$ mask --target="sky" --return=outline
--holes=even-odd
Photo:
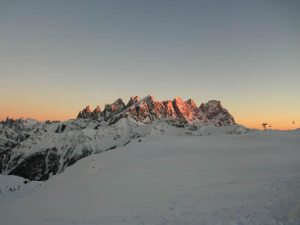
[[[293,129],[300,126],[300,0],[206,0],[179,0],[134,0],[89,0],[85,1],[69,0],[0,0],[0,120],[4,120],[9,115],[15,118],[23,116],[41,120],[65,120],[76,117],[79,111],[87,105],[94,109],[98,104],[102,110],[105,103],[111,103],[120,97],[127,103],[131,95],[143,97],[152,94],[156,100],[173,99],[178,96],[185,100],[192,98],[198,106],[202,103],[213,99],[220,100],[238,122],[251,128],[261,128],[262,122],[272,123],[273,129]],[[293,118],[296,123],[292,124]]]

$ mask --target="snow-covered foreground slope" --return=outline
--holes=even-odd
[[[148,136],[133,140],[128,145],[95,155],[91,155],[66,168],[64,172],[53,177],[23,197],[13,200],[8,199],[0,204],[0,212],[1,224],[10,225],[58,225],[81,224],[149,224],[153,225],[178,224],[225,224],[239,225],[246,224],[300,224],[300,136],[284,132],[271,132],[252,132],[240,135],[220,134],[216,133],[206,136]]]
[[[43,182],[37,181],[32,181],[25,179],[21,177],[0,175],[0,203],[2,202],[9,201],[20,198],[36,190],[43,184]]]

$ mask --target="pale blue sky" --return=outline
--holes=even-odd
[[[245,1],[241,0],[180,1],[174,0],[170,1],[156,0],[147,1],[139,0],[134,1],[128,0],[86,1],[28,0],[24,1],[8,0],[0,0],[0,72],[1,80],[0,89],[1,99],[0,104],[5,110],[1,110],[0,120],[8,114],[36,117],[36,108],[43,109],[39,115],[49,111],[50,107],[59,108],[64,111],[54,110],[50,116],[60,119],[74,117],[81,108],[88,104],[93,108],[99,103],[102,109],[105,103],[110,103],[119,97],[127,101],[130,96],[137,95],[141,97],[152,93],[156,99],[166,100],[179,96],[184,99],[193,98],[197,104],[212,99],[222,100],[224,106],[237,115],[244,115],[256,107],[265,114],[273,113],[276,107],[291,107],[290,111],[296,115],[300,114],[299,100],[300,96],[300,1],[258,0]],[[39,119],[46,119],[47,114]]]

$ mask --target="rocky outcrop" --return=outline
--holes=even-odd
[[[77,117],[77,118],[90,119],[96,120],[100,120],[102,116],[101,117],[101,112],[100,107],[98,104],[97,107],[92,111],[91,111],[89,106],[90,105],[86,106],[86,108],[79,112],[78,116]]]
[[[189,105],[187,105],[189,109],[189,111],[190,109],[192,113],[194,118],[198,120],[202,120],[202,118],[200,110],[196,105],[194,101],[191,99],[190,99],[185,102]]]
[[[117,121],[115,120],[120,119],[124,116],[128,116],[140,122],[146,123],[150,123],[156,119],[154,118],[171,118],[177,120],[181,120],[187,123],[191,123],[193,121],[200,121],[206,124],[213,124],[218,126],[223,125],[231,125],[235,124],[234,118],[231,116],[227,110],[223,108],[220,102],[214,100],[207,103],[203,104],[198,108],[195,103],[191,98],[185,102],[181,98],[177,97],[172,101],[168,100],[163,102],[159,101],[155,101],[152,95],[149,95],[138,102],[133,104],[130,101],[131,106],[126,109],[123,114],[118,116],[118,118],[114,118],[111,120]]]
[[[202,115],[205,122],[208,123],[212,123],[219,126],[228,125],[234,125],[235,123],[235,121],[232,115],[224,108],[223,107],[220,101],[212,100],[207,103],[201,104],[200,109]]]
[[[134,104],[140,101],[140,97],[138,96],[132,97],[134,96],[132,96],[126,106],[126,108],[130,107]]]
[[[104,109],[102,115],[105,121],[107,121],[113,117],[114,116],[120,113],[126,109],[126,107],[122,99],[120,98],[113,103],[109,105],[110,104],[106,104]]]
[[[149,95],[142,99],[137,96],[130,98],[126,106],[121,98],[120,98],[110,105],[106,104],[102,114],[98,106],[92,113],[88,107],[80,112],[77,118],[94,119],[102,118],[111,125],[115,123],[123,117],[130,117],[137,121],[144,123],[151,123],[157,118],[169,118],[183,121],[190,124],[193,121],[200,121],[206,124],[213,124],[218,126],[235,124],[234,118],[229,113],[226,109],[224,109],[219,101],[213,100],[203,104],[198,108],[192,99],[185,101],[178,97],[173,100],[161,101],[155,101],[152,95]]]

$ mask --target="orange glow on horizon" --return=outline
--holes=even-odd
[[[280,122],[278,118],[278,122],[274,120],[265,120],[257,118],[249,118],[245,119],[244,116],[235,115],[232,113],[235,119],[236,123],[240,124],[252,129],[257,129],[261,130],[263,129],[261,125],[264,122],[268,123],[267,129],[280,130],[291,130],[295,129],[300,128],[300,118],[298,119],[285,119],[283,118]],[[48,120],[53,121],[57,120],[61,121],[65,121],[70,119],[74,119],[77,117],[77,113],[81,110],[78,110],[73,113],[68,112],[62,113],[57,112],[38,114],[39,113],[34,113],[30,115],[29,114],[25,114],[26,116],[23,116],[24,114],[20,114],[18,113],[8,115],[14,119],[25,118],[30,118],[35,119],[38,121],[44,121]],[[5,121],[8,116],[4,115],[1,111],[0,120],[1,121]],[[293,124],[293,120],[295,120],[295,123]],[[272,127],[269,127],[270,123]]]
[[[200,97],[193,99],[197,107],[202,103],[212,99],[221,100],[221,103],[235,119],[236,123],[241,124],[249,128],[262,130],[261,124],[265,122],[272,125],[271,129],[287,130],[292,129],[296,129],[300,127],[300,105],[294,103],[295,101],[292,97],[288,100],[272,102],[266,105],[264,101],[256,97],[252,97],[248,99],[238,98],[238,96],[234,96],[231,98],[225,96],[222,98],[214,97],[204,98]],[[113,102],[120,96],[107,96],[104,101],[103,98],[98,99],[94,97],[84,96],[76,96],[76,101],[72,97],[63,95],[59,98],[58,96],[48,96],[42,95],[37,97],[37,99],[29,98],[20,99],[14,96],[8,101],[5,99],[0,100],[1,109],[0,112],[0,121],[5,120],[9,115],[16,119],[23,117],[33,118],[39,121],[54,120],[65,121],[71,119],[75,119],[80,111],[82,111],[88,105],[90,105],[89,109],[92,111],[100,105],[99,109],[102,111],[106,102]],[[131,95],[122,98],[126,104]],[[173,99],[168,96],[159,96],[165,99]],[[295,119],[295,124],[291,123]],[[143,93],[141,96],[145,96]]]

